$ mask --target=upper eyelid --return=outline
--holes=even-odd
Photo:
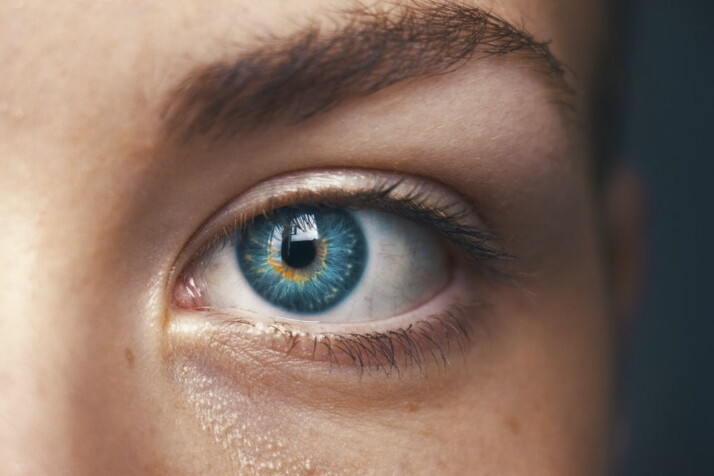
[[[223,206],[207,220],[189,240],[173,266],[169,283],[175,283],[187,266],[205,264],[210,258],[210,253],[231,239],[237,229],[254,217],[285,206],[307,203],[341,206],[357,206],[361,200],[363,207],[369,206],[369,198],[385,197],[380,209],[384,211],[403,212],[411,205],[411,211],[419,210],[418,202],[426,202],[430,200],[434,213],[429,214],[422,203],[424,215],[421,220],[410,217],[415,221],[431,228],[462,249],[473,246],[471,250],[466,249],[465,254],[495,277],[508,277],[507,273],[502,270],[499,262],[512,260],[516,257],[498,246],[491,246],[504,242],[501,238],[486,229],[467,200],[448,187],[430,179],[401,173],[362,169],[315,169],[289,173],[268,179],[249,189]],[[460,235],[444,233],[446,225],[458,229]],[[426,216],[432,217],[433,223],[423,223]],[[432,197],[438,193],[441,197],[438,202]],[[389,209],[385,204],[391,204],[393,208]]]

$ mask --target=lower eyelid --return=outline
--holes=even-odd
[[[179,313],[173,320],[173,330],[191,339],[194,335],[211,336],[211,346],[226,350],[228,354],[237,355],[253,349],[258,352],[271,351],[280,360],[291,362],[309,361],[352,372],[373,374],[400,375],[415,369],[423,372],[442,371],[468,351],[472,345],[477,345],[475,337],[482,334],[479,329],[487,320],[488,306],[473,294],[474,288],[470,273],[462,273],[437,299],[406,314],[370,326],[368,330],[359,325],[305,323],[271,319],[245,311],[207,310],[201,313]]]

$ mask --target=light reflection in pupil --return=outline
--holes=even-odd
[[[317,254],[317,240],[319,237],[316,220],[313,214],[306,215],[299,215],[283,228],[281,247],[281,257],[284,263],[293,268],[303,268],[312,264]]]

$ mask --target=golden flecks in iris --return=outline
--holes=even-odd
[[[279,275],[288,280],[301,284],[309,281],[315,278],[324,267],[328,251],[328,242],[324,238],[318,240],[317,251],[314,264],[301,269],[290,267],[283,262],[280,249],[270,246],[266,258],[266,263]],[[262,274],[266,271],[261,270]]]
[[[285,278],[299,283],[303,283],[309,280],[311,278],[302,270],[298,269],[285,265],[282,261],[278,262],[274,259],[272,254],[267,257],[267,263],[272,267],[275,272]]]

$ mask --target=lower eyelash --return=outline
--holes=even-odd
[[[474,335],[474,323],[480,322],[484,304],[472,302],[464,305],[454,304],[443,312],[412,323],[405,327],[382,332],[313,334],[304,332],[281,322],[266,325],[259,330],[260,334],[269,336],[272,350],[286,354],[294,358],[328,363],[331,367],[350,368],[356,369],[360,377],[365,374],[382,373],[387,376],[401,377],[412,369],[426,374],[428,369],[446,370],[456,352],[463,357],[468,349]],[[259,325],[249,320],[237,319],[218,311],[210,313],[232,328],[237,325],[255,328]],[[471,315],[478,312],[479,316]]]

